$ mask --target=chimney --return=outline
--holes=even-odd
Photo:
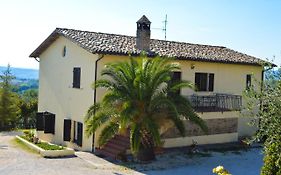
[[[150,27],[151,23],[145,15],[143,15],[137,22],[137,30],[136,41],[136,45],[137,49],[138,49],[145,51],[149,51],[150,49],[150,32],[151,34]]]

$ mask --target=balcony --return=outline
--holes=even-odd
[[[242,96],[238,95],[224,94],[216,94],[212,95],[207,95],[203,96],[199,95],[195,95],[187,96],[196,112],[215,112],[234,111],[239,111],[241,110],[242,102]]]

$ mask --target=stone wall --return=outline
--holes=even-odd
[[[208,127],[208,133],[204,133],[201,129],[201,128],[187,120],[185,121],[184,122],[186,130],[186,136],[194,136],[211,135],[220,134],[231,133],[235,133],[237,132],[238,124],[238,118],[221,118],[217,119],[209,119],[205,120],[206,123]],[[163,134],[162,133],[162,138],[174,138],[181,137],[178,130],[174,127],[169,129]]]

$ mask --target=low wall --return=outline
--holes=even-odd
[[[166,130],[161,136],[165,142],[163,146],[167,148],[172,147],[178,147],[187,146],[191,145],[194,141],[198,144],[202,145],[203,144],[210,144],[223,143],[234,142],[238,141],[238,118],[234,117],[236,118],[218,118],[204,119],[205,122],[208,128],[208,132],[207,133],[203,132],[201,128],[197,125],[187,120],[183,121],[186,129],[185,136],[187,137],[182,137],[177,129],[178,128],[172,127]]]
[[[230,142],[234,142],[238,141],[238,133],[227,133],[225,134],[206,135],[202,136],[184,137],[172,138],[162,139],[166,142],[164,142],[164,147],[167,148],[178,147],[189,146],[193,144],[193,141],[197,141],[195,142],[200,145],[209,144],[226,143]]]
[[[62,150],[45,150],[30,142],[18,136],[15,137],[18,139],[31,149],[37,152],[43,156],[44,157],[58,157],[73,156],[75,153],[73,149],[67,148],[66,148]]]

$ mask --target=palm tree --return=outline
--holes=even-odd
[[[155,159],[153,148],[161,144],[161,139],[159,130],[161,121],[166,120],[171,120],[183,137],[185,134],[185,127],[183,122],[184,118],[197,124],[205,131],[207,130],[206,126],[202,119],[195,113],[188,100],[176,92],[182,88],[192,88],[192,84],[188,81],[181,80],[176,82],[171,80],[174,71],[180,71],[179,63],[175,63],[173,59],[156,57],[157,58],[148,58],[144,55],[137,58],[130,58],[130,61],[110,63],[106,65],[105,69],[101,73],[102,76],[107,76],[108,78],[98,80],[93,84],[93,88],[106,88],[107,92],[100,103],[94,104],[89,108],[86,117],[86,131],[88,135],[92,134],[102,125],[106,123],[106,125],[102,130],[99,139],[99,145],[103,145],[116,134],[125,133],[129,130],[131,151],[135,155],[140,159]]]

